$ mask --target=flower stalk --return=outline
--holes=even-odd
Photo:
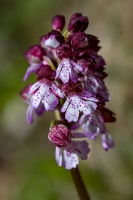
[[[79,196],[80,200],[91,200],[91,199],[88,192],[87,191],[81,176],[79,171],[78,167],[75,168],[70,170],[72,178],[76,188],[77,192]]]

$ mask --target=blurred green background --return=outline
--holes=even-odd
[[[117,114],[117,122],[113,124],[108,125],[108,129],[113,136],[116,144],[114,149],[107,152],[103,151],[99,137],[95,142],[91,144],[92,151],[87,161],[80,163],[80,169],[85,183],[91,195],[93,200],[133,200],[133,94],[132,90],[133,80],[132,60],[133,50],[133,0],[105,0],[72,0],[57,1],[51,0],[29,0],[25,1],[15,0],[10,1],[6,0],[1,0],[0,11],[0,89],[1,93],[0,102],[0,180],[0,200],[56,200],[79,199],[73,185],[69,171],[63,169],[57,166],[54,157],[54,146],[49,143],[47,139],[49,124],[54,114],[49,113],[43,117],[35,119],[35,123],[31,126],[27,123],[25,115],[27,107],[22,101],[19,95],[19,91],[24,88],[26,84],[22,82],[23,77],[28,65],[24,57],[24,53],[30,46],[39,42],[39,37],[51,30],[51,18],[56,14],[62,14],[66,16],[67,21],[74,12],[79,12],[89,17],[90,23],[87,33],[93,34],[99,37],[101,41],[100,45],[103,47],[99,52],[105,59],[107,63],[107,68],[106,70],[109,75],[106,80],[111,96],[111,102],[106,105],[110,108]],[[31,76],[27,83],[33,82],[35,76]]]

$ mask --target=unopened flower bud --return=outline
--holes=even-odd
[[[30,47],[26,53],[25,54],[26,58],[29,63],[29,64],[33,64],[38,63],[42,60],[42,57],[44,53],[43,49],[38,45],[33,45],[35,46]]]
[[[64,38],[60,32],[56,30],[53,30],[47,34],[42,36],[40,41],[40,45],[44,48],[48,47],[55,48],[56,48],[63,43],[64,43],[65,39],[64,41]]]
[[[57,15],[53,17],[52,22],[52,26],[54,30],[57,30],[62,31],[64,27],[65,23],[65,17],[62,15]]]
[[[99,41],[98,37],[97,37],[93,35],[87,34],[87,36],[89,44],[89,48],[94,51],[97,52],[98,52],[101,47],[99,46],[98,45],[100,41]]]
[[[66,145],[66,143],[70,142],[71,137],[71,133],[69,129],[64,125],[62,124],[58,124],[60,125],[56,125],[51,128],[49,133],[48,138],[50,141],[50,142],[54,144],[58,147],[65,147]]]
[[[99,110],[100,111],[105,123],[110,122],[115,122],[116,120],[115,113],[108,109],[104,107],[100,107]]]
[[[74,33],[71,40],[71,44],[77,48],[84,48],[88,46],[89,44],[88,39],[85,33],[84,33],[80,31],[75,33]]]
[[[85,31],[88,26],[89,22],[87,17],[86,16],[82,16],[80,13],[77,13],[73,14],[69,22],[68,29],[69,31],[74,32],[81,31]]]

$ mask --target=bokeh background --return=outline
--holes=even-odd
[[[108,129],[113,136],[115,143],[115,148],[107,152],[103,151],[99,138],[92,144],[91,142],[92,149],[91,153],[87,161],[80,163],[80,169],[85,183],[91,195],[93,200],[133,200],[133,93],[132,89],[133,81],[132,59],[133,51],[133,0],[81,0],[66,0],[62,1],[46,0],[28,0],[24,1],[16,0],[1,0],[0,7],[0,90],[1,93],[0,98],[0,200],[57,200],[78,199],[78,197],[70,176],[69,171],[63,169],[57,166],[54,157],[54,146],[49,143],[47,139],[47,135],[50,121],[53,117],[53,113],[49,113],[40,118],[36,118],[35,122],[32,126],[28,125],[25,115],[27,107],[19,96],[19,91],[26,85],[22,81],[23,77],[28,65],[24,57],[24,53],[28,47],[39,42],[39,37],[51,30],[51,19],[56,13],[65,15],[67,22],[74,12],[79,12],[89,17],[90,24],[86,32],[98,36],[101,41],[102,48],[99,53],[104,57],[107,63],[107,67],[106,71],[109,75],[106,80],[111,96],[111,102],[107,104],[107,107],[112,109],[117,115],[117,122],[113,124],[108,125]],[[34,76],[31,76],[27,83],[34,81]]]

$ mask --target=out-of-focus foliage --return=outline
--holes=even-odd
[[[55,162],[54,155],[54,147],[47,141],[47,135],[50,121],[54,115],[49,113],[43,117],[35,119],[35,123],[31,126],[27,125],[25,114],[27,105],[24,104],[19,96],[19,91],[26,85],[22,81],[25,72],[28,65],[25,60],[24,53],[30,45],[37,44],[40,36],[51,30],[50,24],[52,16],[58,13],[65,15],[68,20],[74,12],[80,12],[84,15],[88,16],[90,20],[90,24],[87,32],[98,36],[101,41],[102,48],[99,53],[105,58],[107,64],[107,71],[109,75],[107,79],[107,83],[111,96],[111,101],[108,105],[117,115],[117,123],[108,125],[108,128],[114,138],[116,145],[114,149],[104,153],[100,143],[100,139],[96,140],[95,145],[91,142],[92,150],[88,160],[80,164],[81,173],[93,199],[96,200],[102,199],[129,200],[133,200],[133,192],[132,188],[133,182],[133,121],[133,94],[132,90],[133,78],[132,64],[133,44],[133,25],[132,27],[133,16],[132,12],[133,4],[133,0],[114,0],[110,1],[98,0],[100,1],[92,0],[87,1],[73,0],[56,1],[52,0],[41,0],[35,1],[29,0],[25,1],[15,0],[10,1],[2,0],[0,8],[0,59],[1,63],[0,72],[0,84],[1,90],[0,111],[0,124],[1,128],[0,139],[0,200],[55,200],[78,199],[75,189],[68,171],[58,167]],[[34,81],[34,76],[31,76],[28,83]]]

